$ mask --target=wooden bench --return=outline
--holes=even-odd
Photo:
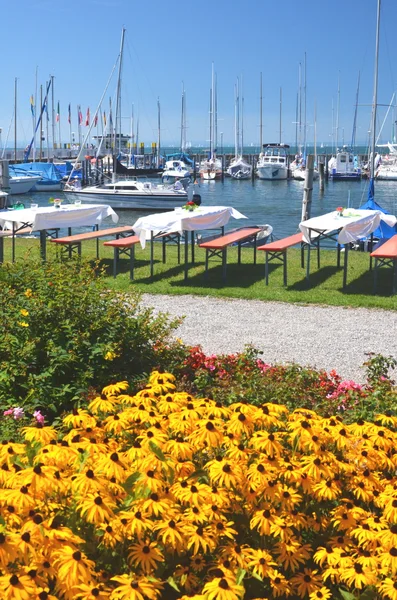
[[[104,242],[104,246],[114,247],[113,277],[117,277],[117,267],[119,258],[121,254],[125,254],[129,256],[130,262],[130,279],[133,280],[134,276],[134,249],[136,244],[140,242],[140,237],[134,235]]]
[[[13,232],[13,230],[0,230],[0,263],[4,263],[4,238],[8,237],[12,237],[13,235],[17,236],[25,234],[29,234],[33,233],[31,227],[25,227]],[[14,259],[14,251],[13,253],[13,261]]]
[[[96,229],[96,230],[84,233],[66,236],[61,238],[55,238],[51,239],[51,242],[64,246],[63,250],[68,254],[69,258],[71,258],[73,252],[77,250],[79,257],[81,254],[81,243],[86,240],[97,239],[97,258],[99,258],[99,238],[109,236],[116,236],[116,239],[125,235],[133,233],[133,228],[130,226],[121,226],[119,227],[104,229]]]
[[[238,264],[241,264],[241,244],[248,241],[254,241],[254,264],[256,264],[256,253],[257,247],[256,240],[257,236],[262,229],[261,227],[247,227],[226,234],[206,242],[200,243],[198,247],[206,250],[205,269],[206,277],[208,274],[208,266],[209,258],[216,256],[221,258],[222,262],[223,276],[223,281],[226,280],[227,254],[227,249],[230,245],[237,244],[238,246]]]
[[[397,286],[397,234],[386,240],[382,240],[375,248],[373,252],[371,252],[370,257],[375,258],[374,279],[374,293],[376,293],[378,269],[382,266],[388,266],[392,267],[392,290],[393,296],[396,292]]]
[[[257,250],[266,252],[265,271],[266,286],[268,285],[269,267],[269,262],[274,261],[280,261],[283,265],[283,278],[284,286],[287,286],[287,252],[288,248],[303,242],[303,233],[298,233],[287,237],[258,247]]]

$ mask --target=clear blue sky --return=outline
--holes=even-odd
[[[77,104],[81,105],[85,120],[87,106],[93,115],[118,54],[122,27],[126,28],[122,93],[123,132],[129,133],[131,105],[139,119],[139,139],[148,145],[157,139],[157,97],[161,104],[161,135],[163,143],[179,145],[180,131],[182,80],[186,91],[188,142],[207,144],[209,137],[209,92],[211,84],[211,65],[214,61],[218,85],[218,138],[223,133],[224,145],[234,140],[234,87],[237,76],[242,77],[244,89],[244,143],[259,144],[259,84],[261,71],[263,75],[263,141],[279,141],[279,94],[282,87],[282,142],[294,144],[295,140],[295,119],[298,88],[299,63],[303,66],[305,51],[307,58],[307,142],[314,138],[314,106],[317,105],[317,143],[332,145],[332,113],[336,121],[338,77],[340,81],[339,141],[349,142],[352,134],[358,73],[362,72],[357,122],[357,140],[366,142],[370,121],[370,106],[372,102],[377,0],[335,0],[331,2],[315,0],[254,0],[244,3],[226,0],[207,3],[148,0],[70,0],[63,2],[48,0],[22,0],[13,4],[0,0],[2,54],[0,108],[0,123],[3,144],[9,126],[14,104],[14,78],[18,78],[18,141],[24,144],[31,139],[30,96],[35,90],[35,75],[37,66],[39,83],[44,85],[50,74],[55,76],[55,108],[60,101],[62,139],[69,142],[67,107],[71,102],[73,131],[77,132]],[[397,47],[395,40],[397,17],[397,0],[382,0],[380,44],[378,103],[388,105],[397,86]],[[114,76],[102,108],[108,112],[109,96],[115,97],[116,78]],[[391,112],[381,139],[385,141],[391,138]],[[387,107],[378,109],[378,125],[382,123]],[[9,144],[13,146],[13,127]]]

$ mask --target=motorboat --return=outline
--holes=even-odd
[[[214,156],[200,163],[199,174],[202,179],[207,180],[213,180],[221,178],[222,174],[222,164],[221,159],[217,158]]]
[[[33,190],[38,183],[41,179],[40,175],[34,176],[27,175],[13,176],[11,174],[11,166],[10,166],[9,189],[10,195],[18,195],[28,193]]]
[[[119,209],[160,211],[163,210],[171,210],[175,207],[182,206],[188,199],[188,192],[184,189],[182,185],[168,186],[160,184],[156,185],[148,181],[143,182],[136,179],[126,179],[94,186],[89,186],[79,189],[79,181],[76,182],[76,186],[72,183],[65,186],[63,191],[67,198],[73,202],[77,200],[90,203],[102,203],[110,205],[113,208]]]
[[[353,153],[351,149],[344,145],[340,150],[337,151],[335,156],[331,157],[328,163],[329,176],[334,180],[340,180],[357,181],[361,180],[362,172],[359,166],[357,157]]]
[[[25,175],[38,177],[31,191],[49,192],[56,191],[60,191],[62,188],[62,184],[63,174],[57,169],[56,165],[50,162],[35,162],[29,163],[20,163],[12,165],[9,165],[10,176],[19,177]]]
[[[164,170],[162,176],[162,182],[168,184],[175,183],[176,180],[190,180],[191,174],[189,167],[181,160],[170,160],[165,162]]]
[[[260,154],[257,163],[256,171],[259,179],[268,180],[284,180],[288,178],[289,145],[277,143],[263,144],[263,150]]]

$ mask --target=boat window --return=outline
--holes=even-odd
[[[347,155],[343,154],[341,155],[340,156],[340,162],[342,163],[346,163],[346,156]]]
[[[349,156],[349,163],[352,163],[353,161],[353,160],[352,156]]]
[[[282,163],[286,160],[282,157],[280,157],[279,160],[280,163]]]

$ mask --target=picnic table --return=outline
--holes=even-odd
[[[0,211],[0,225],[3,229],[12,231],[12,260],[15,261],[15,235],[23,229],[29,228],[31,232],[40,231],[40,243],[41,255],[44,261],[46,258],[46,241],[47,237],[55,237],[59,229],[68,229],[70,236],[72,228],[87,226],[94,226],[98,227],[104,218],[111,217],[115,224],[120,218],[109,205],[89,204],[79,205],[67,204],[57,208],[52,206],[48,207],[27,208],[18,210],[6,210]]]
[[[310,268],[310,246],[316,246],[318,250],[318,264],[320,259],[319,256],[320,242],[324,240],[330,240],[336,242],[337,248],[337,266],[340,267],[340,258],[341,246],[344,245],[343,288],[346,288],[347,278],[348,254],[349,244],[360,239],[367,238],[379,227],[381,220],[392,226],[396,224],[397,220],[394,215],[389,215],[377,210],[351,209],[344,209],[341,213],[335,211],[311,218],[300,223],[299,227],[303,234],[303,239],[307,244],[307,248],[306,279],[309,280]]]

